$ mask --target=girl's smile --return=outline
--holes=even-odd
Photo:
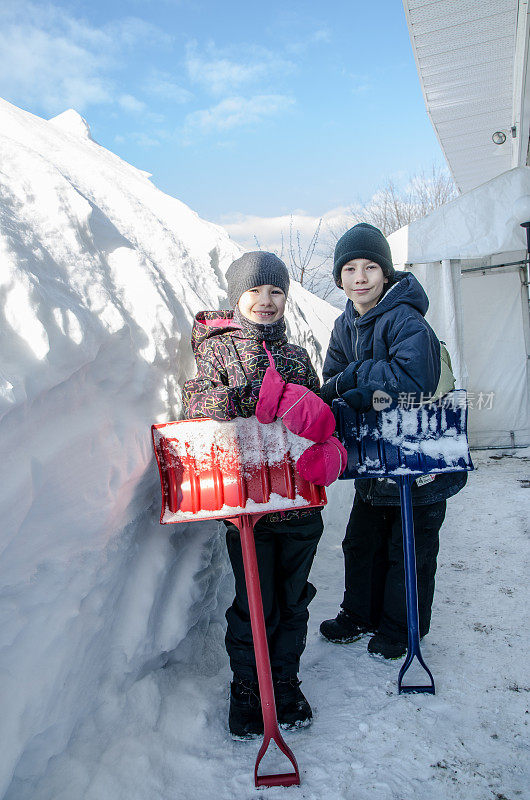
[[[240,311],[243,316],[253,322],[264,324],[269,324],[277,321],[283,317],[286,303],[286,296],[281,288],[271,285],[262,285],[248,290],[241,295],[238,302],[238,306]]]

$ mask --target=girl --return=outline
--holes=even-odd
[[[319,380],[304,348],[288,343],[285,331],[284,312],[289,286],[289,277],[286,265],[274,254],[260,251],[246,253],[231,264],[226,275],[231,311],[204,311],[196,315],[192,336],[192,344],[197,364],[197,377],[186,382],[183,395],[186,417],[208,417],[223,421],[239,416],[250,417],[255,413],[262,381],[269,364],[263,341],[272,353],[278,372],[285,381],[300,384],[318,392]],[[323,528],[320,508],[269,514],[259,520],[254,528],[259,573],[279,724],[283,729],[305,726],[312,722],[312,709],[301,691],[298,676],[300,657],[305,647],[309,603],[317,592],[308,577]],[[235,599],[226,613],[228,626],[225,640],[233,675],[230,696],[229,729],[234,738],[248,738],[263,733],[263,727],[239,532],[232,523],[225,523],[227,547],[235,579]]]
[[[324,384],[320,395],[328,403],[341,396],[354,410],[365,411],[371,409],[373,392],[380,389],[395,399],[406,397],[408,403],[420,402],[437,390],[440,374],[440,343],[424,317],[429,304],[424,290],[412,274],[394,271],[389,244],[379,229],[361,222],[345,233],[337,243],[334,255],[334,279],[349,298],[344,312],[336,321],[323,368]],[[399,489],[394,481],[383,479],[357,479],[355,483],[356,493],[343,544],[345,563],[345,591],[341,610],[335,619],[323,621],[319,630],[331,642],[352,642],[369,632],[374,633],[368,643],[368,652],[388,658],[400,658],[407,650],[407,624]],[[467,472],[422,477],[413,485],[412,492],[417,567],[420,637],[429,631],[440,529],[444,519],[447,499],[458,492],[466,482]]]

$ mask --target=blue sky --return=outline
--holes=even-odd
[[[0,0],[0,96],[40,116],[50,117],[72,106],[88,120],[95,140],[135,165],[153,174],[154,184],[185,202],[205,218],[225,222],[250,215],[257,218],[283,215],[299,210],[314,217],[368,198],[388,176],[404,180],[409,173],[444,161],[424,108],[401,1],[397,0],[314,2],[215,2],[211,0],[80,1],[48,3]]]

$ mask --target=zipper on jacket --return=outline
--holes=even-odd
[[[354,325],[356,334],[355,345],[355,359],[358,360],[357,346],[358,340],[358,335],[357,320],[354,320]]]

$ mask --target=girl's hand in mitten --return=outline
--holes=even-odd
[[[255,413],[259,422],[268,424],[273,422],[277,415],[278,405],[286,384],[275,367],[269,366],[265,373],[259,393],[259,397]]]
[[[299,473],[304,479],[312,483],[323,486],[328,486],[336,480],[346,468],[347,462],[347,451],[339,440],[332,436],[327,441],[314,444],[306,450],[297,461],[296,466]]]
[[[335,429],[335,418],[329,406],[313,392],[300,384],[287,383],[284,390],[277,408],[277,415],[289,430],[298,435],[316,442],[323,442],[330,437]]]

